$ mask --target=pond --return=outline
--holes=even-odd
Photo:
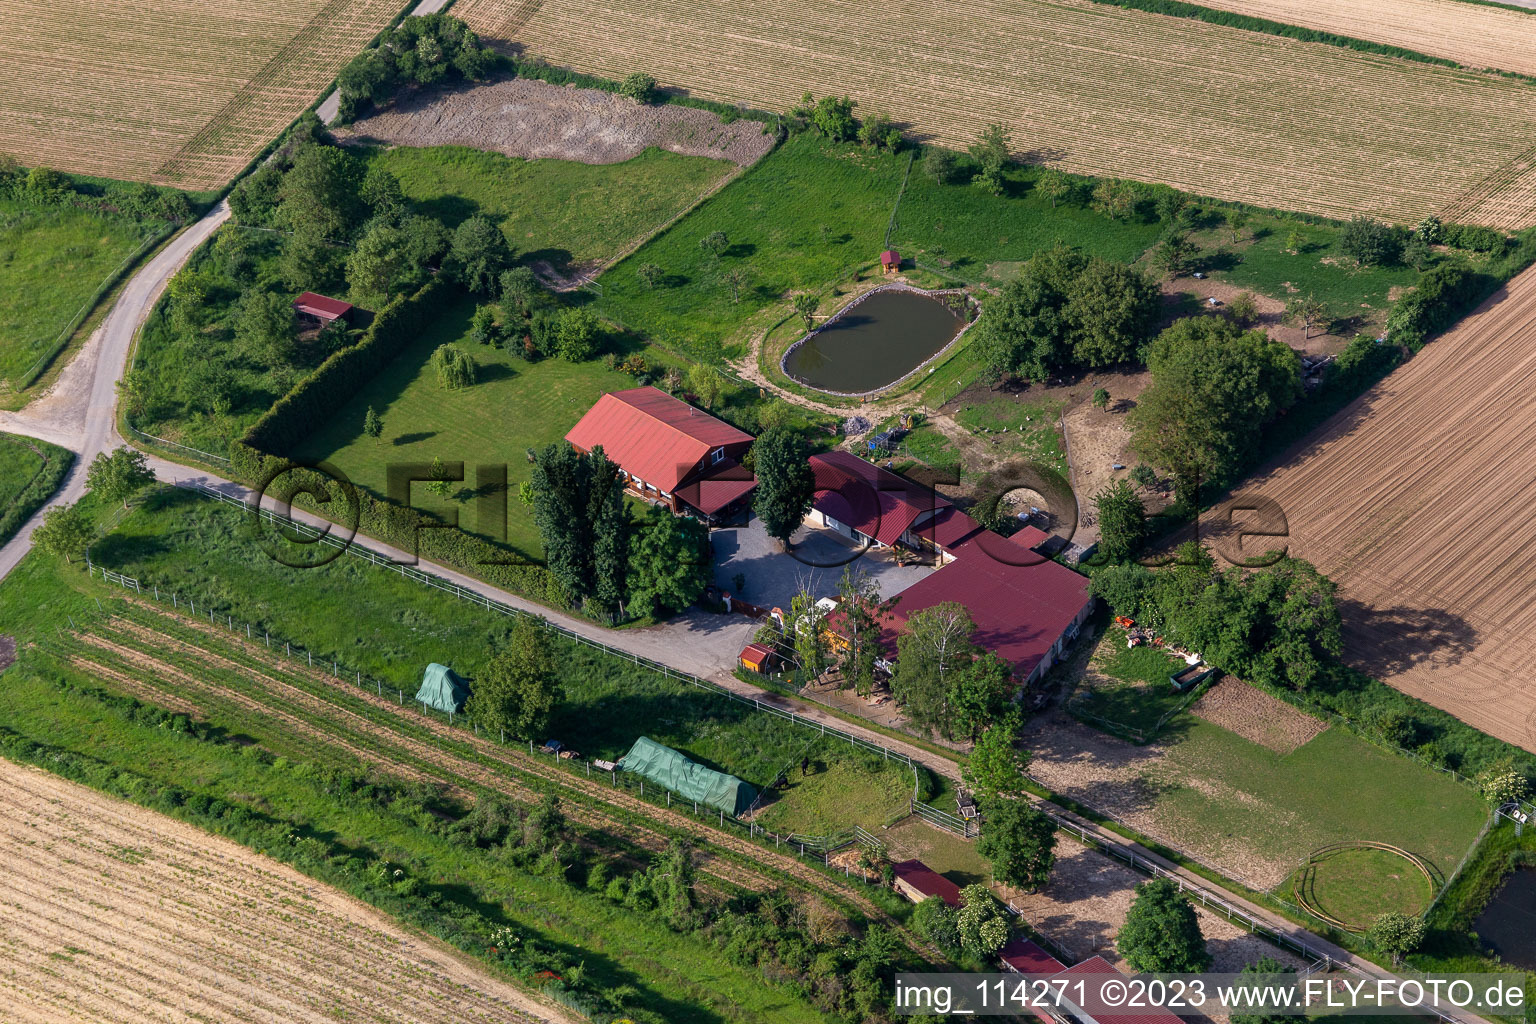
[[[1475,921],[1473,928],[1484,944],[1494,950],[1505,963],[1530,970],[1536,970],[1536,868],[1525,868],[1512,872],[1496,895]]]
[[[912,290],[887,289],[873,292],[830,319],[820,331],[792,347],[783,359],[782,368],[792,378],[811,387],[830,392],[853,394],[875,391],[896,382],[946,347],[966,325],[966,321],[937,299]]]

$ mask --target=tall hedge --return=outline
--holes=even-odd
[[[1460,263],[1449,263],[1434,268],[1422,276],[1416,289],[1398,300],[1388,319],[1388,340],[1417,352],[1432,335],[1448,328],[1489,292],[1493,281]]]
[[[438,277],[411,296],[397,298],[380,310],[360,341],[333,354],[230,445],[231,468],[236,478],[260,488],[293,465],[288,455],[333,416],[336,411],[408,345],[418,338],[449,297],[454,285]],[[562,607],[568,603],[563,592],[543,566],[532,563],[513,550],[460,530],[444,528],[441,520],[420,511],[395,504],[358,489],[359,532],[426,559],[445,564],[540,603]],[[334,519],[334,509],[321,509],[306,494],[298,494],[294,503],[307,510]],[[311,473],[324,494],[325,482],[317,472],[294,468],[294,474]]]

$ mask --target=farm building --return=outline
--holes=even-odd
[[[959,908],[961,904],[959,887],[953,882],[934,871],[920,860],[912,859],[894,864],[894,888],[913,903],[922,903],[925,899],[935,896],[942,898],[950,907]]]
[[[888,249],[881,253],[880,260],[883,272],[887,275],[895,274],[899,269],[902,259],[899,253],[893,249]]]
[[[429,707],[449,713],[456,713],[462,710],[470,692],[465,682],[448,667],[438,663],[433,663],[428,666],[415,699]]]
[[[760,673],[769,671],[777,659],[775,654],[767,645],[753,642],[745,646],[739,656],[739,663],[743,668]]]
[[[707,768],[692,761],[679,752],[643,736],[636,740],[629,751],[617,764],[621,770],[635,773],[687,799],[734,816],[745,813],[756,799],[756,792],[751,785],[733,776]]]
[[[997,954],[1005,969],[1021,975],[1070,979],[1080,978],[1092,980],[1101,976],[1119,978],[1125,977],[1101,956],[1094,956],[1069,969],[1034,942],[1017,934],[1011,938]],[[1031,1008],[1036,1017],[1052,1024],[1182,1024],[1181,1018],[1165,1010],[1139,1010],[1133,1013],[1088,1012],[1066,999],[1066,1005],[1058,1007],[1035,1006]],[[1069,987],[1063,990],[1063,997],[1072,993]]]
[[[338,320],[349,321],[354,308],[351,303],[310,292],[304,292],[292,304],[295,311],[302,317],[327,325]]]
[[[752,436],[654,387],[647,386],[604,394],[565,437],[581,453],[599,446],[619,468],[627,490],[640,498],[667,506],[674,513],[691,513],[709,522],[727,521],[743,510],[757,479],[739,463],[753,441]]]
[[[951,501],[934,491],[845,451],[835,450],[810,457],[816,488],[808,520],[815,525],[829,528],[856,542],[876,547],[900,545],[916,551],[926,551],[932,544],[923,537],[923,529],[935,521],[939,512],[952,507]]]

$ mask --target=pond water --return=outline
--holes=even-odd
[[[1491,948],[1508,964],[1536,971],[1536,867],[1513,871],[1503,886],[1476,920],[1473,928],[1485,945]]]
[[[963,328],[966,322],[940,301],[912,291],[893,290],[875,292],[831,320],[820,332],[794,347],[784,359],[783,368],[794,379],[815,388],[832,392],[859,393],[876,390],[895,382],[944,348]]]

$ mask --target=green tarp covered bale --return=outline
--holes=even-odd
[[[688,799],[735,816],[745,813],[755,800],[756,792],[751,785],[733,776],[707,768],[692,761],[682,754],[645,737],[640,737],[618,764],[622,770],[633,772]]]
[[[429,707],[445,712],[454,713],[461,711],[469,695],[469,689],[462,679],[446,666],[433,662],[428,667],[415,699]]]

